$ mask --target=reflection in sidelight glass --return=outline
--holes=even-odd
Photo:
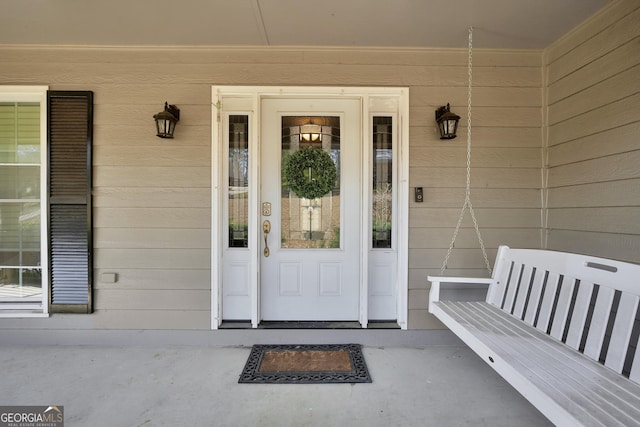
[[[372,248],[391,248],[392,242],[392,205],[393,195],[392,180],[393,150],[392,117],[373,117],[372,141],[373,165],[372,209]]]
[[[249,169],[248,146],[249,136],[248,115],[229,115],[228,148],[229,155],[228,190],[228,241],[229,247],[248,248],[248,190]]]
[[[340,123],[340,116],[283,116],[282,121],[281,168],[282,172],[281,209],[281,248],[340,248]],[[329,155],[336,169],[336,183],[329,183],[327,191],[324,195],[314,198],[299,197],[291,188],[295,184],[289,183],[285,171],[294,152],[310,148],[322,150]],[[311,167],[305,167],[301,179],[316,181],[320,172]]]

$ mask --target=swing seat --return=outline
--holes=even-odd
[[[542,250],[516,249],[500,246],[491,279],[477,279],[430,276],[429,310],[548,418],[557,425],[613,425],[640,426],[640,352],[637,348],[640,334],[640,265],[574,254]],[[489,284],[486,300],[478,302],[440,301],[440,287],[446,283]]]

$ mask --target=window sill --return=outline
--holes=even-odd
[[[0,307],[0,318],[24,318],[45,317],[49,317],[49,313],[43,312],[42,308],[38,309],[28,309],[24,308],[20,309],[7,309]]]

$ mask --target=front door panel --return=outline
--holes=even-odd
[[[361,170],[361,122],[360,101],[356,99],[274,99],[262,99],[260,180],[261,184],[261,244],[260,287],[262,319],[303,321],[322,320],[355,320],[359,318],[360,266]]]

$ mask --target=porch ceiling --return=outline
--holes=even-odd
[[[80,0],[9,0],[4,2],[0,23],[0,44],[77,45],[141,45],[210,46],[341,46],[364,47],[467,47],[467,27],[474,26],[474,48],[544,48],[613,0],[315,0],[112,0],[104,2]]]

